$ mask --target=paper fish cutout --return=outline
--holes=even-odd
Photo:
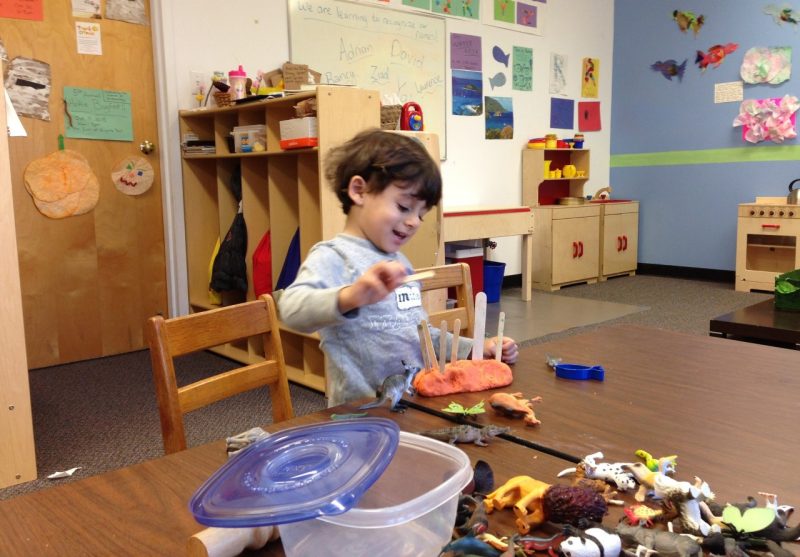
[[[785,2],[781,7],[774,4],[767,5],[763,10],[765,14],[772,16],[776,24],[781,25],[784,23],[788,23],[794,25],[798,25],[800,22],[800,12],[792,9],[791,5]]]
[[[505,85],[506,81],[506,76],[501,71],[494,76],[488,79],[492,89]]]
[[[715,45],[709,48],[707,53],[698,50],[695,62],[700,68],[704,72],[710,64],[717,68],[725,58],[728,55],[737,50],[739,44],[733,43],[728,43],[724,45]]]
[[[510,54],[504,52],[502,48],[498,46],[494,46],[492,51],[493,57],[495,60],[503,64],[507,67],[509,62]]]
[[[669,59],[664,61],[658,61],[650,66],[653,71],[659,72],[667,79],[671,81],[673,76],[676,76],[680,82],[684,74],[687,62],[686,58],[680,65],[675,59]]]
[[[696,37],[698,34],[704,23],[705,15],[696,16],[692,11],[685,11],[673,10],[673,17],[682,33],[686,33],[690,28]]]

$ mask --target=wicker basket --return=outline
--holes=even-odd
[[[223,92],[216,91],[213,94],[217,106],[222,107],[231,106],[233,103],[231,94],[227,92],[223,93]]]
[[[388,130],[394,130],[399,128],[399,121],[402,110],[402,105],[387,105],[385,106],[381,106],[381,129]]]

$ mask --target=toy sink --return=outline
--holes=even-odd
[[[278,524],[286,557],[333,557],[341,555],[370,557],[376,555],[408,556],[436,555],[451,537],[459,494],[473,476],[468,456],[458,448],[427,437],[399,431],[395,422],[381,418],[364,418],[297,427],[277,433],[253,444],[220,468],[193,496],[190,507],[197,521],[211,526],[246,527]]]

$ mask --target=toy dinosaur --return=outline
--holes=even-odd
[[[534,397],[528,400],[523,398],[520,392],[514,393],[495,393],[490,396],[489,401],[490,406],[497,412],[506,416],[514,418],[523,418],[526,425],[534,426],[542,423],[537,418],[533,409],[533,403],[541,402],[542,398],[541,396]]]
[[[615,528],[621,539],[623,547],[634,547],[641,545],[663,557],[699,557],[703,554],[700,544],[692,537],[666,531],[649,529],[639,526],[630,526],[621,521]]]
[[[487,441],[493,437],[510,431],[510,427],[503,427],[490,424],[483,427],[478,427],[467,425],[461,425],[452,427],[420,432],[421,435],[447,442],[451,444],[460,443],[473,443],[479,446],[487,446]]]
[[[376,397],[375,401],[365,404],[358,408],[361,410],[378,407],[388,400],[390,403],[390,409],[394,412],[404,412],[406,408],[400,401],[405,392],[413,396],[414,390],[412,383],[415,376],[420,369],[409,365],[403,360],[404,374],[393,374],[388,376],[384,379]]]
[[[484,503],[487,513],[513,506],[514,513],[517,517],[515,523],[521,535],[527,534],[532,528],[536,528],[546,520],[553,522],[576,525],[580,521],[584,519],[600,522],[607,510],[606,502],[600,495],[589,489],[559,485],[551,485],[527,476],[517,476],[510,479],[502,486],[486,496]]]

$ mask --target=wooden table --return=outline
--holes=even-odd
[[[195,521],[188,508],[188,502],[195,491],[226,459],[224,441],[219,441],[104,474],[38,491],[0,502],[0,555],[7,557],[19,555],[41,556],[106,555],[185,555],[187,538],[205,528]],[[498,485],[515,475],[524,474],[555,480],[556,473],[570,464],[555,457],[537,452],[507,440],[494,439],[488,447],[461,445],[473,463],[480,459],[490,462]],[[389,412],[386,408],[370,410],[370,415],[394,419],[404,430],[414,432],[453,425],[447,421],[427,413],[410,410],[403,414]],[[327,410],[264,428],[273,431],[296,425],[327,421],[332,410]],[[509,510],[490,515],[493,531],[513,531],[514,514]],[[264,550],[247,555],[283,555],[280,543],[271,543]],[[356,407],[346,406],[334,410],[340,412],[354,412]]]
[[[532,285],[532,264],[533,224],[532,215],[530,207],[473,207],[451,208],[444,210],[442,227],[444,243],[452,242],[521,235],[522,239],[522,299],[526,301],[531,300]]]
[[[543,396],[543,401],[534,407],[542,425],[528,428],[519,420],[506,419],[492,412],[480,416],[479,421],[511,424],[513,436],[530,445],[573,460],[601,450],[609,461],[635,462],[634,450],[644,449],[656,456],[678,454],[678,478],[691,480],[696,474],[708,482],[721,501],[739,501],[759,491],[778,493],[785,502],[800,501],[800,476],[795,465],[800,455],[795,425],[800,423],[800,353],[779,348],[635,326],[608,326],[586,333],[523,349],[514,370],[514,383],[500,391],[521,391],[526,397]],[[548,353],[562,358],[564,363],[602,364],[605,371],[605,382],[559,380],[545,362]],[[489,391],[436,398],[414,397],[413,402],[436,413],[453,399],[467,406],[489,398]]]
[[[775,309],[774,298],[772,298],[719,316],[710,321],[709,332],[710,336],[726,337],[736,337],[768,344],[787,345],[794,348],[800,348],[800,312]]]

